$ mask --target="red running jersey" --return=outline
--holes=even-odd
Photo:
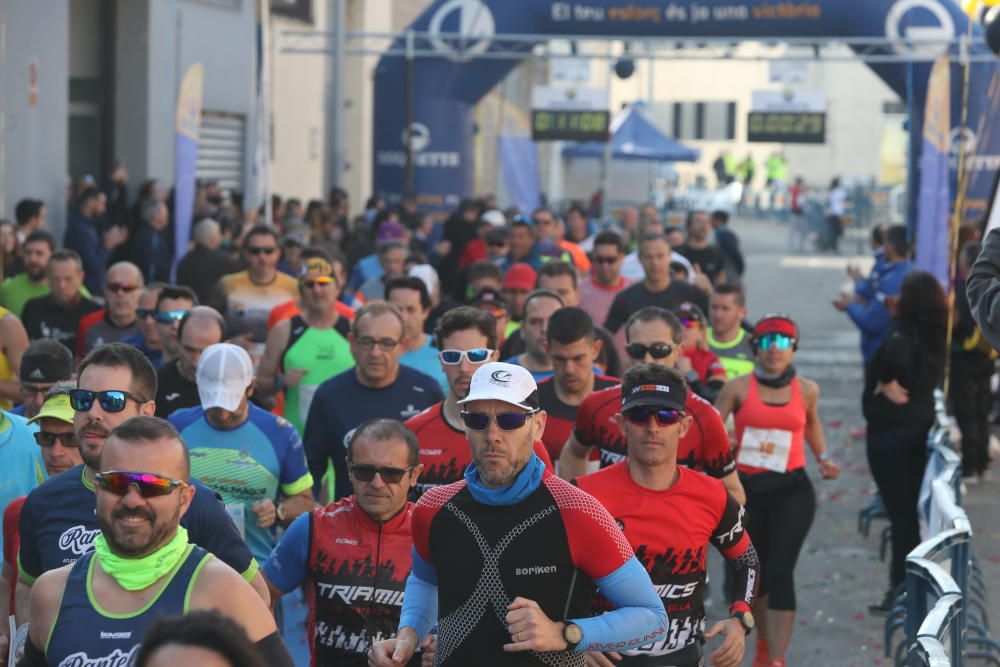
[[[726,429],[717,410],[703,399],[689,390],[684,411],[693,419],[690,429],[680,442],[677,457],[677,463],[718,478],[726,476],[736,468]],[[626,442],[614,419],[614,415],[621,410],[621,385],[617,385],[589,395],[580,406],[577,415],[574,433],[578,441],[585,446],[599,448],[602,469],[626,458],[627,452]]]
[[[682,353],[691,361],[693,369],[698,375],[702,382],[708,382],[714,380],[726,381],[727,377],[726,370],[718,356],[710,351],[694,348],[685,348]]]
[[[581,406],[572,406],[565,403],[558,397],[555,388],[555,378],[551,377],[539,383],[538,388],[540,406],[547,412],[546,424],[542,440],[552,460],[558,460],[562,449],[574,429]],[[595,374],[594,385],[594,392],[619,384],[619,380],[609,376]]]

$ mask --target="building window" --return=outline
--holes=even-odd
[[[687,101],[685,102],[665,102],[655,103],[652,108],[653,116],[659,126],[679,140],[690,140],[728,141],[735,140],[736,132],[736,103],[724,101]]]
[[[313,21],[312,0],[271,0],[271,10],[273,14],[312,24]]]

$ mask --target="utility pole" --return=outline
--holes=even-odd
[[[346,30],[345,0],[330,0],[329,6],[330,14],[328,21],[333,35],[333,42],[327,76],[327,111],[328,117],[326,142],[325,171],[327,188],[334,186],[344,187],[343,176],[344,155],[343,124],[344,45]]]

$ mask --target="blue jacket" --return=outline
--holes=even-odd
[[[856,295],[863,299],[868,300],[872,299],[878,291],[881,276],[890,265],[886,262],[884,251],[881,249],[874,251],[874,263],[868,277],[856,282],[854,290]]]
[[[861,351],[866,366],[878,348],[890,324],[891,315],[885,303],[886,297],[895,297],[899,295],[903,279],[913,268],[909,260],[895,263],[886,263],[879,277],[878,282],[872,296],[863,302],[854,302],[848,305],[846,311],[848,315],[861,332]]]
[[[97,222],[88,219],[79,212],[73,212],[69,218],[64,238],[64,246],[77,252],[80,256],[84,273],[84,284],[91,293],[97,295],[102,294],[103,287],[109,253],[105,247],[102,236],[97,226]]]

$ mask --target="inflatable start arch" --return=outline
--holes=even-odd
[[[413,155],[413,189],[425,209],[448,209],[473,192],[474,105],[521,61],[512,50],[528,51],[536,34],[538,39],[607,36],[626,38],[724,38],[771,41],[794,38],[890,39],[923,36],[940,41],[955,40],[969,30],[969,20],[954,0],[436,0],[410,27],[416,36],[412,47],[422,52],[431,51],[441,57],[418,57],[409,62],[401,53],[406,47],[405,39],[397,39],[376,69],[374,141],[374,189],[394,201],[404,193],[407,183],[406,139],[409,133]],[[911,173],[916,173],[924,102],[931,63],[925,60],[913,63],[898,62],[869,65],[904,101],[912,100],[911,135]],[[993,64],[974,64],[970,84],[968,128],[977,129]],[[956,64],[953,73],[953,125],[960,124],[961,75]],[[507,58],[457,58],[460,52],[474,55],[503,49]],[[879,53],[907,55],[908,45],[881,46]],[[412,87],[411,129],[408,134],[408,82]],[[927,44],[915,48],[944,50],[945,44]],[[503,42],[503,35],[523,38],[518,42]],[[980,26],[972,27],[981,45]],[[976,52],[987,53],[984,45],[975,47]]]

